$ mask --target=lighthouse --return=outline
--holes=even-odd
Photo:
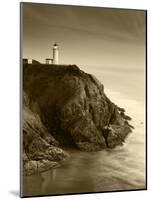
[[[59,54],[58,45],[55,43],[53,46],[53,57],[52,64],[59,64]]]

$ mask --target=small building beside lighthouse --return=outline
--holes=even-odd
[[[55,43],[53,46],[53,50],[52,48],[53,53],[53,57],[51,58],[52,57],[48,58],[45,58],[45,64],[48,65],[52,65],[50,64],[54,65],[58,65],[59,63],[59,51],[58,44]],[[37,62],[39,61],[33,59],[23,58],[23,64],[40,64],[40,62]]]

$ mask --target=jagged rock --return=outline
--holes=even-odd
[[[41,161],[37,161],[38,172],[42,172],[50,169],[60,167],[60,164],[57,162],[52,161],[48,160],[39,160]]]
[[[124,114],[126,113],[122,112],[120,113],[122,117],[126,120],[132,120],[132,118]]]
[[[25,175],[29,175],[33,174],[37,172],[37,162],[34,160],[30,160],[26,162],[25,162],[23,166],[23,172]]]
[[[108,99],[104,92],[104,86],[93,76],[82,71],[75,65],[47,65],[37,64],[29,65],[25,64],[24,67],[23,77],[24,83],[23,82],[24,90],[27,94],[31,103],[29,105],[31,110],[38,113],[42,123],[60,145],[68,145],[87,151],[97,151],[105,148],[112,147],[122,143],[130,131],[131,133],[131,127],[128,122],[130,118],[124,114],[125,110],[117,106]],[[113,131],[110,130],[107,138],[104,133],[104,127],[111,126]]]
[[[107,147],[112,148],[118,145],[119,145],[123,144],[124,140],[128,134],[129,133],[131,132],[131,129],[129,125],[127,124],[126,126],[126,124],[123,126],[121,126],[113,124],[111,125],[107,126],[109,127],[104,127],[103,133],[106,141]]]
[[[42,160],[37,161],[33,160],[30,160],[24,164],[23,171],[24,175],[32,175],[37,173],[42,172],[55,168],[60,167],[60,164],[57,162],[52,161],[44,159]]]
[[[66,152],[61,149],[61,148],[57,147],[59,143],[55,140],[53,136],[51,136],[50,132],[49,134],[46,128],[41,121],[41,120],[38,114],[33,112],[29,109],[29,104],[30,102],[26,94],[24,92],[23,117],[23,171],[24,175],[29,175],[48,170],[49,169],[60,166],[60,164],[64,162],[69,156]]]

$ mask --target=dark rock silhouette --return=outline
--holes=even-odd
[[[56,162],[58,163],[68,157],[67,153],[59,148],[72,147],[85,151],[98,151],[105,148],[112,148],[123,143],[126,137],[131,131],[132,127],[128,122],[131,118],[125,115],[125,110],[119,107],[109,100],[109,99],[104,92],[104,86],[93,76],[82,71],[75,65],[55,65],[33,64],[25,64],[23,68],[23,88],[25,93],[28,98],[28,105],[24,105],[24,111],[32,113],[31,115],[37,116],[36,119],[36,126],[31,128],[33,124],[32,120],[29,117],[24,119],[24,132],[23,136],[24,144],[24,152],[33,161],[40,158],[49,160],[49,162]],[[29,139],[32,134],[31,145],[29,147]],[[60,156],[58,159],[58,151],[60,151]],[[38,128],[38,135],[32,133],[37,132]],[[51,153],[48,153],[49,148],[51,149]],[[46,166],[52,166],[47,163]],[[54,157],[50,154],[56,155]],[[36,163],[32,163],[33,166]]]
[[[33,112],[29,109],[29,100],[26,94],[24,92],[23,99],[23,171],[24,175],[30,175],[35,173],[40,172],[56,167],[60,166],[60,164],[64,162],[69,156],[65,151],[58,147],[58,142],[50,135],[45,127],[41,121],[41,120],[38,114]]]

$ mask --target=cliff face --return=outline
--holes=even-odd
[[[122,144],[125,138],[131,130],[131,127],[128,122],[130,118],[125,115],[125,110],[117,106],[108,99],[104,92],[104,87],[95,77],[80,70],[77,66],[73,65],[64,66],[62,65],[52,65],[32,64],[30,65],[24,65],[23,70],[23,88],[28,98],[28,106],[26,106],[30,111],[38,116],[38,126],[43,126],[42,131],[46,142],[48,137],[49,142],[53,145],[57,143],[61,146],[70,146],[86,151],[97,151],[106,148],[112,148],[119,144]],[[25,126],[25,128],[29,135],[31,131]],[[31,118],[26,120],[31,124]],[[24,149],[28,152],[26,146]],[[33,152],[37,152],[36,148]],[[40,130],[39,134],[42,134]]]
[[[58,147],[58,142],[49,134],[47,130],[41,121],[41,120],[38,114],[31,111],[29,107],[29,101],[28,97],[24,92],[23,99],[23,171],[24,175],[30,175],[35,173],[40,172],[53,168],[60,166],[60,164],[64,162],[70,156],[64,151]]]

